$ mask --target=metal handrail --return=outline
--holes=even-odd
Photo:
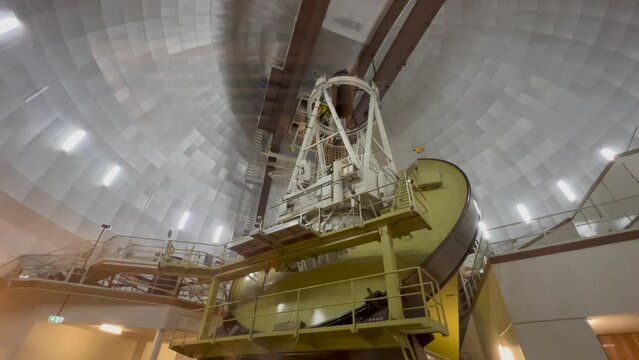
[[[430,216],[425,194],[415,183],[411,178],[404,174],[404,176],[395,181],[375,188],[366,192],[347,197],[339,203],[335,203],[322,207],[316,207],[317,204],[310,204],[300,210],[294,217],[279,221],[272,226],[296,220],[301,224],[321,233],[325,231],[323,224],[327,223],[325,216],[331,217],[342,216],[342,221],[335,227],[330,230],[347,226],[362,226],[365,221],[380,216],[381,212],[397,206],[396,201],[400,193],[400,189],[405,189],[408,204],[402,204],[397,209],[408,207],[411,211],[419,213],[423,216]],[[243,258],[226,247],[221,257],[222,264],[229,264],[243,260]],[[394,188],[394,194],[372,200],[365,195],[374,193],[386,188]],[[305,220],[306,216],[312,217],[309,221]],[[350,209],[343,205],[350,204]],[[364,204],[364,199],[369,200]],[[373,218],[365,214],[371,215],[372,212]],[[345,255],[341,253],[337,257]],[[326,183],[321,186],[328,186]]]
[[[585,222],[581,223],[577,223],[573,220],[561,227],[554,229],[542,228],[538,230],[530,232],[520,236],[505,240],[490,243],[489,245],[491,256],[500,255],[528,244],[528,242],[522,243],[521,240],[533,240],[537,238],[542,237],[547,240],[552,235],[560,232],[575,231],[580,237],[573,240],[569,240],[554,242],[554,244],[576,241],[579,241],[585,238],[590,238],[603,235],[594,232],[593,225],[604,224],[610,224],[610,222],[618,220],[624,217],[639,217],[639,211],[630,214],[625,214],[621,217],[608,217],[595,220],[589,220],[584,216]],[[625,232],[631,230],[628,228],[622,228],[615,231],[608,231],[607,234]],[[585,227],[589,227],[589,231],[592,231],[592,235],[586,237],[587,231],[579,231]],[[629,224],[632,224],[633,219]]]
[[[519,225],[527,225],[531,223],[535,223],[541,220],[553,218],[559,216],[570,214],[574,214],[584,210],[593,209],[602,206],[614,204],[624,201],[635,199],[639,199],[639,194],[636,194],[622,198],[609,201],[581,207],[548,214],[541,216],[532,218],[527,222],[523,220],[515,222],[486,229],[487,232],[513,227]]]
[[[345,197],[340,204],[349,203],[354,200],[361,205],[362,196],[376,192],[385,188],[391,188],[394,186],[398,189],[403,185],[407,190],[409,205],[412,209],[415,199],[413,187],[425,198],[424,194],[410,178],[406,177],[375,188],[365,192]],[[277,225],[290,221],[295,218],[302,218],[307,215],[313,213],[318,212],[329,213],[326,211],[339,205],[339,204],[332,204],[322,207],[316,207],[317,204],[313,203],[301,208],[298,213],[291,217],[272,224]],[[397,196],[398,190],[392,195],[386,196],[382,199],[366,206],[361,207],[361,210],[373,209],[377,205],[383,204],[385,209],[391,207],[393,202]],[[314,189],[313,192],[328,186],[332,186],[333,182],[328,182]],[[428,207],[421,200],[417,199],[427,212]],[[285,204],[289,199],[272,206],[272,208]],[[305,195],[316,196],[315,194],[308,193]]]
[[[423,302],[420,306],[405,307],[404,310],[423,308],[425,316],[447,327],[447,322],[442,301],[439,295],[439,283],[421,267],[413,267],[346,279],[268,294],[262,295],[252,298],[243,299],[217,304],[180,314],[171,338],[172,346],[177,332],[183,332],[182,343],[184,343],[186,335],[189,331],[191,319],[200,318],[201,323],[196,327],[200,329],[209,328],[212,324],[214,328],[211,338],[208,334],[200,334],[213,342],[217,336],[217,330],[223,323],[241,320],[251,320],[251,326],[248,334],[243,334],[250,338],[255,332],[254,326],[256,318],[277,316],[283,314],[295,313],[295,329],[288,331],[294,331],[296,337],[300,330],[299,313],[305,311],[350,305],[353,330],[356,331],[357,321],[355,315],[360,303],[365,303],[374,301],[415,296],[420,296]],[[355,302],[354,295],[354,282],[369,279],[375,277],[383,277],[387,275],[416,271],[419,276],[419,284],[399,285],[399,295],[385,295],[372,298],[368,298]],[[249,315],[220,320],[220,316],[223,310],[231,308],[239,304],[263,301],[270,298],[284,296],[294,294],[297,300],[293,309],[262,313],[257,313],[257,306],[254,306],[252,313]],[[340,285],[341,284],[349,284],[352,299],[322,304],[318,306],[308,306],[302,307],[300,303],[304,292],[321,287]],[[218,314],[213,320],[205,321],[206,316],[201,318],[200,313]],[[179,327],[181,318],[189,318],[186,328]],[[435,318],[431,317],[431,307],[435,313]],[[400,293],[405,289],[412,289],[406,293]],[[427,281],[422,278],[426,277]]]

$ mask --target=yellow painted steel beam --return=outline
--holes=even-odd
[[[202,323],[198,335],[198,339],[203,339],[207,338],[209,333],[211,324],[214,317],[218,315],[211,311],[205,311],[203,315]],[[213,278],[210,285],[209,290],[209,294],[206,302],[205,309],[209,309],[216,304],[218,291],[219,291],[220,281],[218,278]]]
[[[446,332],[445,328],[435,322],[431,322],[424,318],[415,318],[411,319],[401,319],[358,324],[358,331],[353,333],[350,325],[299,329],[299,339],[294,342],[295,330],[253,334],[250,342],[248,334],[219,338],[214,341],[192,339],[181,342],[180,339],[175,339],[171,346],[173,350],[192,357],[217,357],[222,358],[233,355],[261,355],[277,353],[314,353],[324,351],[338,351],[360,349],[370,349],[393,348],[397,347],[396,336],[406,333],[414,334],[438,332]]]
[[[403,319],[402,300],[400,296],[400,282],[399,275],[396,271],[397,269],[397,260],[396,258],[393,244],[393,240],[390,236],[386,227],[380,228],[381,238],[381,249],[384,268],[384,272],[388,273],[385,278],[388,300],[388,309],[389,319]]]

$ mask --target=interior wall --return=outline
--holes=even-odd
[[[508,312],[493,270],[489,267],[484,282],[476,300],[474,306],[461,350],[462,359],[502,359],[500,352],[509,352],[512,360],[523,360],[524,358],[521,352],[518,333],[513,329],[511,319]]]
[[[512,261],[493,265],[507,308],[514,323],[519,323],[559,319],[580,318],[597,315],[639,313],[639,289],[636,285],[636,275],[639,271],[639,264],[636,260],[636,256],[639,252],[639,241],[633,240],[595,247]]]
[[[472,315],[468,321],[467,327],[464,336],[464,340],[461,345],[460,352],[460,359],[465,360],[480,360],[485,359],[483,352],[482,347],[476,327]]]
[[[573,359],[578,360],[595,360],[606,359],[606,356],[595,334],[590,327],[585,319],[565,319],[563,320],[558,320],[534,322],[515,324],[513,326],[520,340],[521,347],[525,355],[527,360],[534,360],[539,359],[547,360],[551,359],[564,360],[569,360]]]
[[[11,296],[8,290],[0,291],[0,359],[10,359],[14,351],[21,343],[38,317],[38,310],[41,299],[35,296],[29,297],[19,297]]]
[[[4,192],[0,191],[0,264],[20,255],[36,253],[46,253],[74,243],[78,243],[85,240],[76,235],[51,222],[32,210],[22,203],[14,199]]]
[[[16,350],[11,358],[13,360],[49,360],[54,359],[77,360],[102,360],[124,359],[138,360],[133,358],[137,345],[137,341],[125,339],[119,336],[82,329],[69,326],[52,324],[42,321],[36,321],[23,342]]]
[[[24,340],[10,356],[0,357],[0,359],[23,360],[49,360],[53,359],[76,360],[148,360],[153,345],[152,341],[147,341],[148,336],[142,336],[138,334],[116,335],[102,332],[95,329],[87,329],[69,325],[59,324],[53,324],[43,321],[35,321]],[[169,349],[167,341],[162,346],[157,360],[182,360],[191,359]]]
[[[184,311],[173,306],[149,304],[87,296],[71,295],[67,300],[60,314],[65,318],[65,324],[77,326],[90,325],[98,325],[104,323],[116,324],[135,331],[142,329],[153,334],[156,328],[169,328],[174,324],[176,315]],[[0,293],[0,359],[16,359],[19,350],[23,354],[32,354],[23,349],[36,323],[41,322],[45,323],[49,315],[56,314],[65,300],[66,294],[60,293],[29,289],[3,289]],[[141,349],[133,351],[142,355],[145,348],[151,343],[153,335],[149,335]],[[60,343],[70,343],[68,339],[60,334]],[[51,357],[48,359],[66,359],[63,357]],[[170,331],[165,331],[165,337],[170,336]],[[110,359],[120,359],[114,357]]]
[[[602,359],[606,357],[593,331],[586,320],[589,316],[639,313],[639,290],[636,286],[636,275],[639,271],[639,264],[636,260],[636,255],[639,251],[639,241],[632,240],[595,247],[500,263],[492,266],[507,309],[522,348],[527,359]]]
[[[158,356],[158,360],[186,360],[191,358],[175,352],[170,349],[168,342],[162,344],[160,352]],[[140,359],[143,360],[149,359],[152,347],[152,342],[148,342],[145,347]]]
[[[425,349],[452,360],[459,359],[459,314],[458,291],[458,284],[457,277],[454,277],[439,291],[440,299],[443,303],[444,311],[446,318],[449,332],[449,336],[444,336],[440,334],[434,334],[435,338],[434,341],[427,345]],[[431,300],[430,305],[433,304]]]

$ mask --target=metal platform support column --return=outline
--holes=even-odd
[[[399,275],[397,272],[397,265],[393,242],[393,241],[389,234],[386,226],[379,228],[380,234],[384,272],[386,273],[385,278],[386,288],[388,300],[389,318],[391,320],[404,318],[400,294],[400,284]]]
[[[216,305],[220,282],[219,278],[213,277],[210,284],[209,293],[204,310],[202,322],[200,330],[199,329],[198,339],[203,339],[208,338],[211,324],[215,315],[213,308]]]
[[[157,360],[161,349],[163,338],[164,333],[164,329],[157,329],[156,332],[152,346],[150,354],[148,359],[151,360]]]

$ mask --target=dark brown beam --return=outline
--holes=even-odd
[[[389,32],[408,2],[408,0],[394,0],[377,27],[370,41],[361,51],[350,73],[352,75],[362,78],[364,77],[374,58]]]
[[[390,87],[392,83],[401,70],[406,64],[409,57],[428,28],[443,4],[446,0],[417,0],[410,13],[405,21],[374,76],[373,80],[379,89],[381,99]],[[368,106],[368,101],[363,98],[358,104],[353,116],[359,122],[364,121],[364,114]]]
[[[303,77],[320,31],[329,5],[330,0],[302,0],[297,16],[287,55],[283,69],[273,69],[270,75],[260,115],[259,128],[274,132],[270,147],[273,152],[278,152],[283,138],[286,133],[294,114],[297,103],[297,98]],[[269,193],[271,186],[271,178],[266,174],[261,192],[257,215],[264,218]]]
[[[260,115],[260,128],[274,131],[271,148],[275,152],[279,152],[279,147],[290,123],[297,103],[297,97],[303,77],[323,23],[330,0],[302,0],[291,39],[285,63],[281,74],[277,74],[279,78],[277,88],[270,92],[271,80],[266,92],[273,96],[276,91],[277,106],[264,122]]]
[[[264,178],[261,190],[260,197],[258,205],[257,216],[260,216],[263,220],[267,209],[267,205],[271,186],[272,182],[272,178],[267,174],[275,169],[271,166],[267,166],[265,172],[266,174]]]
[[[543,256],[560,253],[584,249],[627,241],[633,241],[639,239],[639,230],[632,230],[625,232],[617,233],[590,238],[581,240],[543,247],[512,253],[494,256],[489,259],[491,264],[497,264]]]

